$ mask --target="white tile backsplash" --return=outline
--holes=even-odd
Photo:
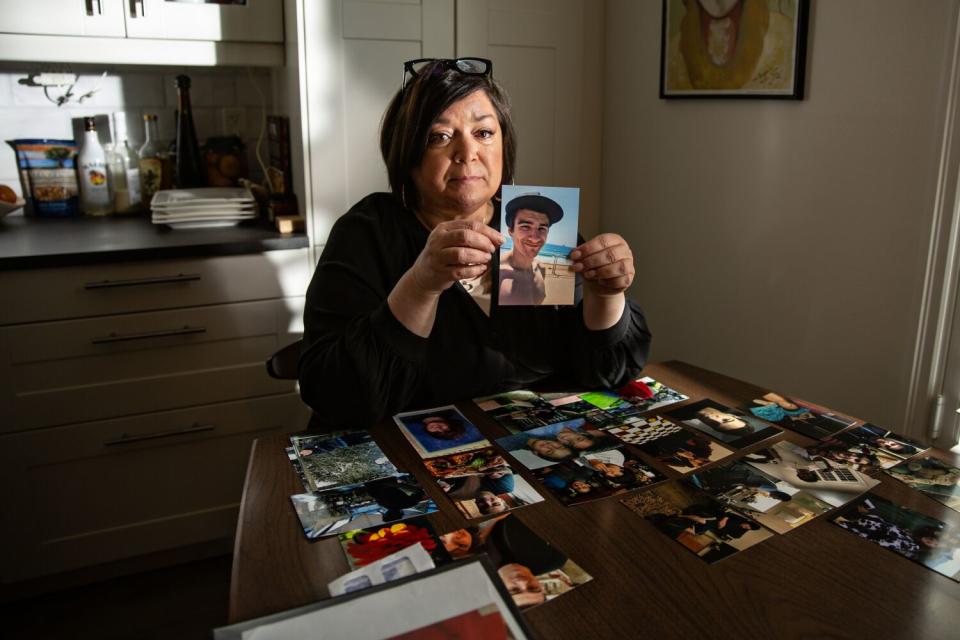
[[[133,149],[139,149],[144,139],[143,113],[156,113],[159,117],[160,136],[165,146],[175,137],[174,113],[177,103],[175,72],[139,68],[131,72],[119,66],[107,69],[108,75],[103,79],[98,72],[80,74],[74,93],[78,96],[99,84],[101,90],[82,104],[71,103],[59,108],[44,97],[43,89],[18,84],[33,71],[26,65],[22,71],[0,71],[0,141],[24,138],[73,138],[71,120],[85,116],[107,114],[121,110],[126,112],[129,136]],[[201,145],[207,137],[224,135],[221,109],[237,107],[242,108],[241,137],[247,146],[250,174],[255,180],[261,173],[253,153],[263,116],[260,99],[246,68],[224,68],[211,71],[185,70],[192,80],[191,97],[194,108],[194,121]],[[19,180],[13,149],[0,142],[0,183],[8,184],[19,193]],[[267,101],[267,113],[271,112],[272,82],[270,72],[256,70],[251,74]],[[62,95],[66,88],[50,88],[50,96]],[[105,142],[111,138],[105,130],[100,139]],[[265,140],[262,153],[266,161],[266,144]]]

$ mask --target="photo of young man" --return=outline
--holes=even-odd
[[[524,187],[510,186],[503,189],[504,205],[501,230],[509,239],[501,249],[499,275],[498,304],[504,306],[534,306],[543,304],[574,305],[575,275],[570,268],[569,254],[577,245],[578,189],[550,187]]]

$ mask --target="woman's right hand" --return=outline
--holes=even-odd
[[[458,281],[476,278],[487,271],[494,252],[502,245],[505,239],[498,231],[479,221],[450,221],[440,223],[432,230],[424,248],[409,271],[410,276],[417,287],[424,294],[438,295]]]

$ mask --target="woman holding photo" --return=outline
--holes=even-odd
[[[576,306],[500,307],[491,300],[493,257],[505,240],[499,232],[499,187],[513,180],[517,146],[507,97],[492,75],[491,61],[465,57],[456,60],[417,60],[404,63],[404,82],[383,116],[380,143],[392,192],[372,194],[358,203],[334,224],[306,296],[304,346],[300,362],[301,393],[324,428],[364,428],[388,416],[414,406],[431,406],[525,386],[551,377],[582,387],[617,387],[637,376],[646,360],[651,336],[640,308],[624,297],[635,276],[632,251],[618,234],[602,234],[578,246],[570,256],[577,279]]]

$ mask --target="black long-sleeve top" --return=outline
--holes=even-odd
[[[366,428],[397,412],[439,405],[530,385],[553,376],[567,384],[589,388],[621,386],[640,372],[648,354],[650,335],[641,309],[629,300],[622,317],[613,327],[600,331],[587,330],[582,318],[580,278],[577,274],[576,306],[500,307],[493,303],[489,318],[458,282],[440,295],[435,323],[428,339],[415,335],[394,318],[386,299],[402,275],[411,267],[427,242],[429,231],[389,193],[375,193],[361,200],[334,224],[307,292],[304,316],[304,346],[299,365],[301,396],[315,411],[314,423],[323,429]]]

